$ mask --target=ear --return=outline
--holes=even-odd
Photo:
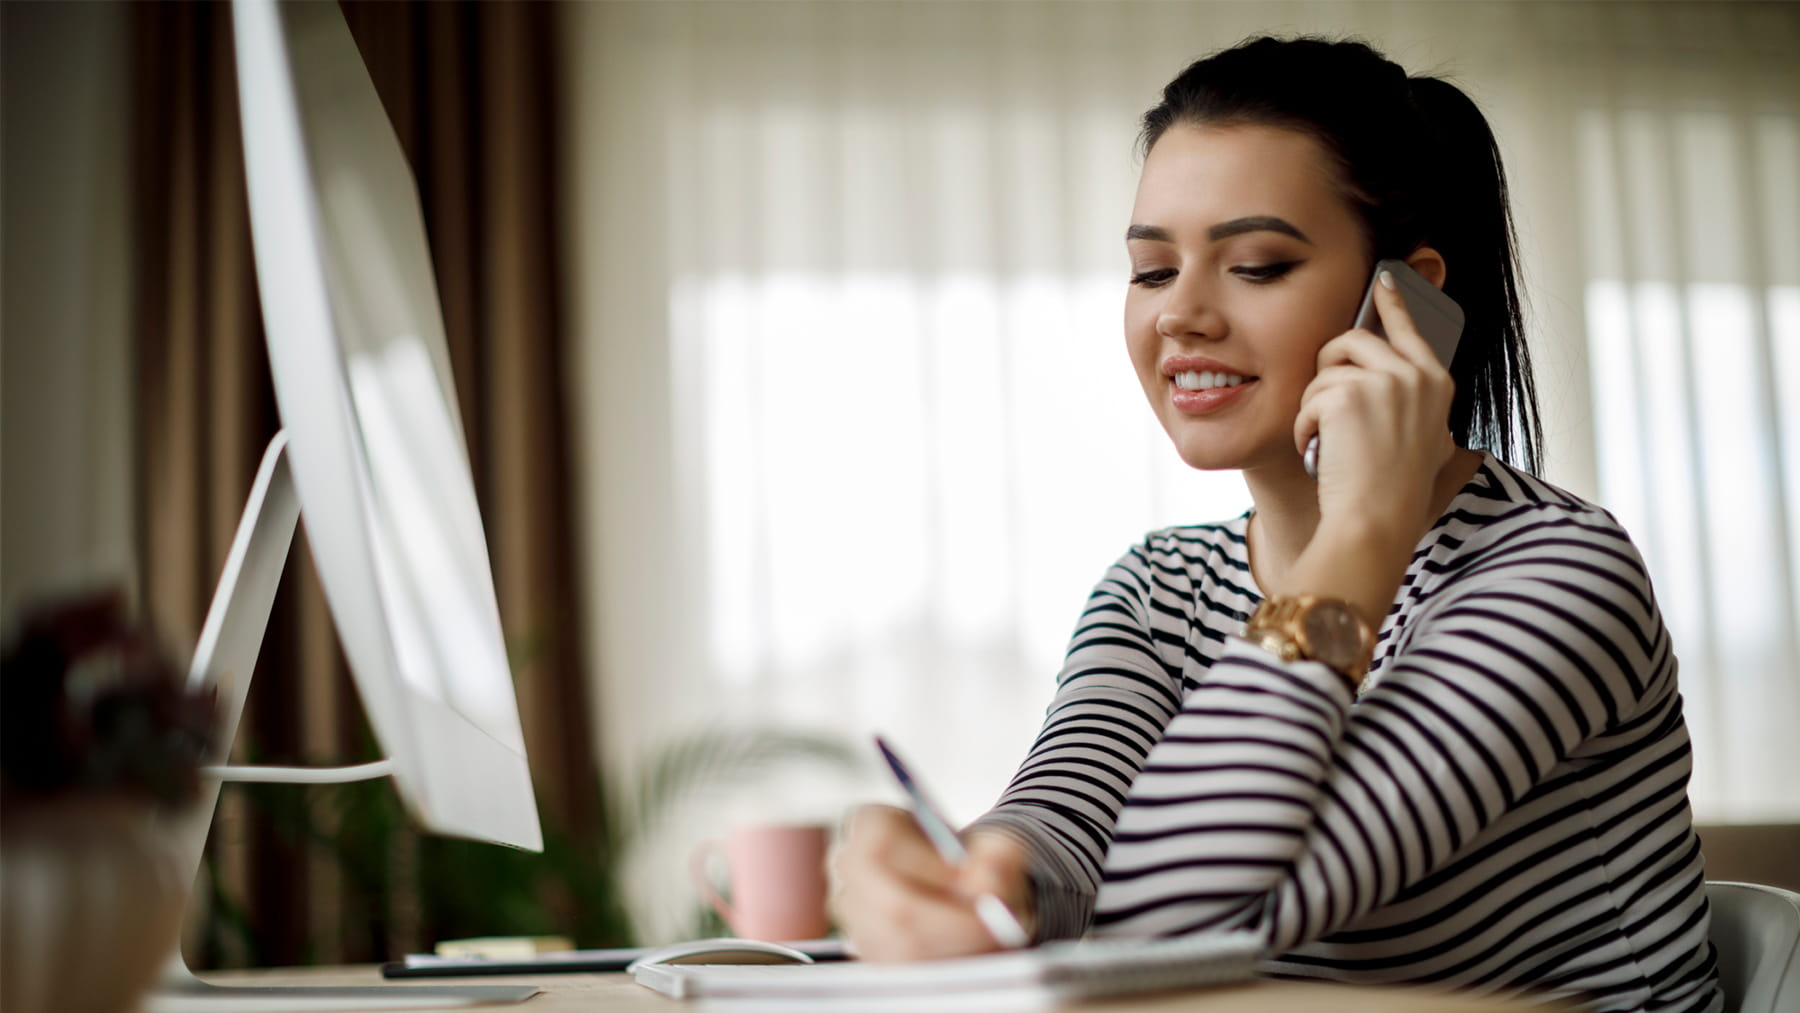
[[[1404,261],[1435,287],[1442,289],[1447,275],[1447,265],[1441,254],[1432,247],[1424,246],[1415,251]]]

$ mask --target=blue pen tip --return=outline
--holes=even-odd
[[[880,735],[875,735],[874,740],[885,761],[897,778],[910,790],[910,780],[907,770],[896,754]]]

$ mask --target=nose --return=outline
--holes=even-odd
[[[1173,339],[1217,339],[1225,336],[1227,325],[1203,283],[1180,276],[1166,291],[1166,298],[1156,319],[1156,328],[1159,335]]]

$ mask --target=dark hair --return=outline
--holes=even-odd
[[[1501,158],[1490,128],[1476,105],[1456,86],[1437,77],[1415,77],[1364,43],[1308,37],[1285,39],[1260,37],[1194,62],[1164,89],[1162,101],[1144,115],[1139,151],[1145,155],[1168,128],[1176,124],[1255,125],[1292,129],[1312,136],[1335,163],[1346,198],[1363,221],[1369,259],[1404,258],[1425,245],[1439,250],[1448,267],[1444,291],[1465,310],[1465,329],[1451,370],[1457,389],[1449,421],[1458,445],[1486,449],[1526,471],[1538,471],[1543,435],[1524,335],[1513,249],[1516,245]]]

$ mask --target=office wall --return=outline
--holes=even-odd
[[[128,117],[129,12],[124,3],[0,3],[0,309],[0,612],[10,621],[23,601],[46,593],[103,583],[132,587],[129,289]]]

